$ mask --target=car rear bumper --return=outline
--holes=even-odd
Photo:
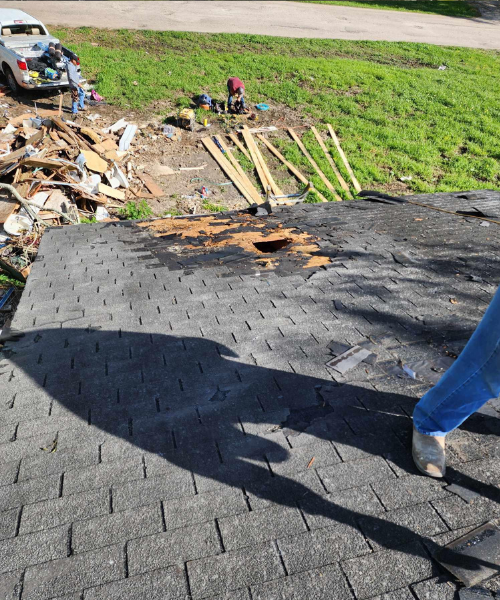
[[[65,88],[69,88],[68,83],[57,82],[49,83],[43,83],[39,84],[23,82],[19,84],[23,88],[28,90],[43,89]]]

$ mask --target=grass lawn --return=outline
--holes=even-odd
[[[225,98],[227,77],[237,75],[246,82],[248,101],[253,104],[263,101],[293,108],[299,116],[309,117],[323,130],[322,123],[332,122],[360,182],[364,188],[389,186],[404,176],[412,176],[409,187],[416,192],[451,191],[500,187],[500,53],[404,43],[309,40],[242,35],[136,31],[119,31],[54,28],[53,32],[80,54],[84,74],[97,82],[97,90],[110,101],[125,106],[148,107],[156,100],[170,100],[179,107],[204,91],[217,98]],[[297,150],[290,140],[283,152],[294,162],[300,165]],[[309,135],[305,134],[306,143],[324,165],[324,161]],[[437,69],[443,64],[448,67],[443,72]]]
[[[372,8],[413,12],[428,13],[451,16],[462,17],[477,17],[479,13],[477,9],[465,0],[299,0],[299,1],[319,4],[340,5],[367,8]]]

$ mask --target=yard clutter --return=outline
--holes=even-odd
[[[294,203],[304,201],[310,191],[322,202],[328,201],[301,172],[298,168],[289,161],[283,155],[263,134],[279,132],[279,128],[274,126],[250,129],[244,124],[241,129],[226,135],[234,145],[234,149],[238,150],[252,163],[263,193],[251,180],[229,148],[225,146],[221,135],[202,139],[202,143],[249,204],[260,204],[265,201],[274,204]],[[274,158],[275,157],[302,183],[306,185],[307,193],[284,194],[270,170],[263,153],[257,143],[258,139]],[[289,134],[324,185],[336,201],[342,200],[335,186],[313,158],[296,132],[294,128],[286,128]],[[350,188],[340,171],[317,128],[311,125],[310,129],[336,179],[336,183],[348,199],[353,198]],[[342,161],[350,176],[355,190],[361,189],[347,160],[333,129],[328,125]],[[257,133],[257,140],[253,137],[253,133]]]
[[[111,210],[123,208],[126,202],[137,198],[158,197],[164,193],[151,179],[136,171],[133,163],[134,153],[134,135],[138,130],[137,125],[128,123],[123,119],[106,129],[98,128],[93,119],[89,119],[91,125],[65,121],[52,111],[40,111],[40,116],[25,114],[10,120],[0,133],[0,246],[0,271],[9,271],[9,276],[22,281],[36,253],[40,236],[46,226],[56,226],[109,219]]]

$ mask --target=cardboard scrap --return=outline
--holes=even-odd
[[[81,151],[85,158],[87,168],[95,172],[101,173],[105,173],[108,169],[108,165],[106,161],[101,158],[98,154],[92,151],[85,151]]]

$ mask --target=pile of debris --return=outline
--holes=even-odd
[[[89,115],[87,123],[79,124],[62,118],[60,111],[51,110],[24,114],[10,120],[0,133],[0,226],[0,243],[5,245],[0,251],[0,259],[20,272],[30,266],[12,259],[19,254],[19,244],[33,236],[38,237],[45,226],[55,226],[80,223],[84,220],[104,220],[110,217],[109,209],[121,209],[129,199],[163,196],[163,191],[148,177],[140,173],[136,175],[132,162],[134,137],[138,128],[123,119],[103,130],[94,124],[100,115]],[[24,252],[25,258],[31,254]]]

